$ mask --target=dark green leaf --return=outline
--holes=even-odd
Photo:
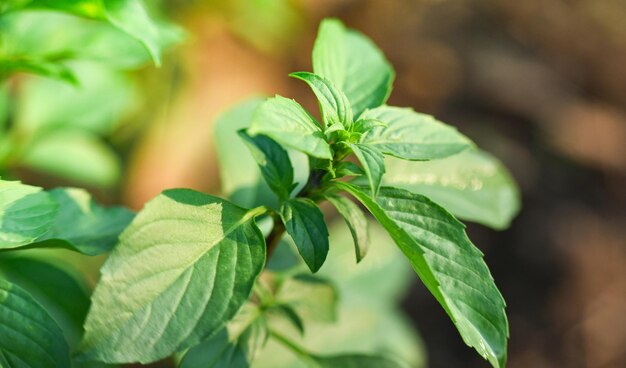
[[[376,197],[376,196],[381,185],[383,176],[385,172],[385,163],[383,154],[374,146],[366,144],[360,144],[357,143],[353,144],[348,144],[350,148],[361,164],[368,179],[372,197]]]
[[[394,75],[393,69],[379,49],[365,36],[355,31],[347,30],[339,20],[333,19],[326,19],[321,23],[313,51],[313,68],[315,73],[330,80],[334,85],[345,93],[352,107],[355,116],[359,116],[364,110],[382,105],[387,99],[391,91]]]
[[[148,203],[125,231],[102,269],[102,277],[95,290],[90,311],[85,326],[86,333],[82,346],[80,359],[110,362],[152,362],[170,355],[175,352],[197,344],[218,331],[232,318],[249,297],[254,283],[265,263],[265,248],[264,239],[254,220],[265,209],[245,210],[226,201],[191,190],[178,189],[166,191]]]
[[[181,368],[222,368],[249,367],[254,358],[266,342],[267,338],[267,331],[261,312],[257,307],[246,305],[225,328],[206,341],[191,349],[186,353],[179,366]]]
[[[351,233],[354,243],[357,263],[361,261],[366,254],[370,245],[369,236],[369,230],[368,221],[360,208],[352,201],[344,197],[336,195],[329,195],[326,198],[337,210],[346,222]]]
[[[90,297],[87,286],[77,276],[75,270],[70,270],[68,266],[41,260],[33,257],[4,255],[0,260],[0,274],[13,283],[28,291],[52,316],[62,328],[70,343],[78,341],[82,335],[82,326],[90,304]]]
[[[245,154],[247,147],[237,134],[239,130],[249,127],[254,111],[263,102],[263,98],[251,98],[236,105],[217,118],[214,126],[215,144],[220,171],[221,189],[233,203],[243,207],[255,207],[263,204],[272,205],[277,204],[278,200],[262,177],[257,164],[251,155]]]
[[[382,106],[365,112],[361,118],[380,120],[388,125],[384,127],[375,127],[363,135],[361,142],[377,147],[382,152],[386,154],[409,160],[429,160],[442,158],[456,154],[472,147],[472,142],[454,128],[438,121],[429,115],[418,113],[411,109],[386,106]]]
[[[349,128],[352,123],[353,117],[349,101],[343,92],[335,87],[332,82],[327,79],[312,73],[304,72],[296,72],[289,75],[307,83],[311,88],[317,97],[322,115],[324,126],[329,127],[336,124]],[[326,130],[326,134],[330,133]]]
[[[482,253],[469,240],[464,230],[464,226],[445,210],[425,197],[400,189],[383,187],[375,201],[359,188],[346,183],[336,182],[336,186],[349,192],[365,205],[385,228],[409,260],[420,278],[446,311],[456,326],[466,344],[474,348],[495,367],[504,367],[506,360],[506,349],[508,333],[508,324],[504,310],[505,304],[482,257]]]
[[[0,180],[0,249],[15,248],[29,244],[46,233],[52,225],[58,212],[58,205],[50,195],[39,188],[22,184],[19,182],[6,181]]]
[[[384,178],[384,183],[388,185],[402,188],[425,195],[437,202],[459,218],[480,223],[496,229],[502,229],[507,227],[520,208],[519,191],[514,181],[504,166],[493,156],[483,151],[477,150],[469,150],[442,160],[423,162],[413,162],[391,158],[387,160],[387,173]]]
[[[87,255],[97,255],[110,251],[117,242],[119,234],[128,226],[134,216],[133,212],[123,207],[104,208],[97,204],[85,190],[73,188],[53,189],[49,192],[51,196],[59,205],[59,211],[54,223],[48,232],[37,240],[43,246],[53,246],[71,249]]]
[[[279,145],[267,136],[259,135],[252,137],[247,134],[243,129],[238,133],[247,145],[253,157],[257,163],[265,180],[272,190],[283,200],[288,199],[293,188],[293,169],[287,152]]]
[[[317,205],[312,200],[304,198],[295,198],[284,202],[281,208],[280,215],[288,234],[292,237],[297,247],[300,254],[312,272],[317,272],[324,262],[329,249],[328,234],[323,214]]]
[[[47,312],[25,291],[19,287],[0,278],[0,366],[10,368],[70,367],[69,349],[61,330]]]
[[[332,159],[332,154],[330,148],[325,139],[321,128],[307,112],[296,101],[279,96],[265,100],[257,109],[255,110],[248,133],[252,135],[263,134],[270,137],[281,145],[295,149],[317,158],[326,159]]]

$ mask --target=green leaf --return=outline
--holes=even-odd
[[[69,342],[77,342],[82,334],[82,326],[90,304],[88,288],[77,275],[76,270],[71,270],[66,264],[52,263],[48,260],[40,260],[34,257],[21,255],[15,256],[7,254],[0,258],[0,278],[4,276],[9,281],[28,291],[50,314],[58,322]]]
[[[355,123],[353,127],[353,131],[357,133],[365,133],[376,127],[386,127],[389,125],[377,119],[361,119],[356,122]]]
[[[265,209],[245,210],[221,199],[186,189],[166,190],[149,202],[120,237],[120,243],[116,246],[102,269],[102,275],[92,298],[92,306],[85,325],[85,333],[80,356],[81,360],[95,360],[112,363],[121,362],[152,362],[199,343],[218,331],[232,318],[249,297],[254,283],[265,263],[265,248],[264,239],[254,220]]]
[[[337,187],[347,191],[363,203],[384,227],[409,260],[420,278],[446,311],[456,326],[466,344],[474,348],[495,367],[504,367],[506,360],[506,349],[508,333],[508,323],[504,310],[505,304],[482,257],[482,253],[471,243],[464,230],[464,226],[445,210],[425,197],[397,188],[381,188],[379,196],[374,200],[358,187],[346,183],[336,182]]]
[[[151,61],[151,57],[142,43],[114,26],[107,22],[95,22],[91,19],[75,16],[70,13],[54,11],[35,11],[16,11],[2,16],[0,31],[3,37],[0,46],[0,54],[4,54],[7,59],[47,60],[54,62],[59,62],[79,60],[94,60],[101,66],[125,69],[140,67]],[[166,49],[182,40],[182,31],[177,27],[168,23],[158,22],[161,48]],[[81,83],[80,88],[89,88],[88,83]],[[120,96],[107,96],[116,101]],[[72,71],[75,71],[76,63],[71,63]],[[106,106],[109,101],[100,101]],[[82,81],[81,76],[77,78]]]
[[[334,206],[345,221],[349,229],[353,239],[357,263],[361,261],[366,254],[370,245],[368,220],[367,219],[360,208],[352,201],[344,197],[336,195],[329,195],[324,197]]]
[[[69,349],[61,330],[47,312],[25,291],[19,287],[0,278],[0,366],[9,368],[18,367],[70,367]]]
[[[220,171],[221,189],[233,203],[243,207],[253,207],[261,205],[273,205],[278,203],[278,199],[263,179],[257,164],[251,155],[241,154],[247,150],[246,145],[238,135],[239,130],[249,127],[254,111],[263,102],[263,98],[251,98],[232,107],[216,119],[214,126],[215,144]]]
[[[469,150],[442,160],[426,162],[413,162],[396,159],[388,159],[386,163],[387,167],[387,172],[383,180],[386,185],[403,188],[427,196],[443,206],[457,217],[489,226],[495,229],[505,229],[520,209],[519,191],[514,181],[504,166],[494,157],[486,152],[479,150]]]
[[[325,356],[312,356],[313,361],[309,366],[312,368],[402,368],[403,366],[388,358],[380,356],[361,354],[341,354],[343,355]]]
[[[323,214],[317,205],[312,200],[304,198],[295,198],[284,202],[280,211],[280,215],[288,234],[292,237],[297,247],[300,254],[312,272],[317,272],[324,262],[329,249],[328,234]]]
[[[45,234],[51,227],[58,211],[58,206],[51,196],[40,188],[22,184],[19,182],[6,181],[0,180],[0,249],[16,248],[22,246],[30,244],[36,239]]]
[[[360,144],[357,143],[353,144],[348,144],[348,145],[361,164],[368,179],[372,197],[376,197],[376,196],[381,185],[383,176],[385,172],[385,163],[383,154],[375,147],[367,144]]]
[[[438,121],[429,115],[418,113],[409,108],[402,108],[387,106],[382,106],[365,112],[361,118],[380,120],[388,125],[384,127],[374,127],[362,136],[362,142],[376,147],[383,153],[407,160],[426,160],[439,159],[459,153],[473,146],[472,142],[454,128]]]
[[[305,321],[322,322],[334,322],[337,316],[338,298],[338,293],[336,287],[331,283],[325,279],[303,274],[285,279],[281,284],[276,294],[275,299],[278,304],[288,306],[301,318]]]
[[[346,161],[341,161],[336,165],[335,170],[336,177],[338,178],[346,176],[360,176],[364,175],[364,170],[352,162]]]
[[[330,147],[325,139],[321,128],[307,112],[295,101],[278,95],[265,101],[255,110],[248,133],[252,135],[263,134],[270,137],[281,145],[295,149],[317,158],[326,159],[331,159],[332,155]]]
[[[243,129],[238,133],[247,145],[253,157],[257,163],[265,180],[271,189],[283,200],[288,199],[293,188],[293,169],[287,152],[279,145],[267,136],[259,135],[252,137],[247,134]]]
[[[304,361],[309,368],[359,368],[363,367],[368,368],[402,368],[402,366],[390,359],[380,356],[366,354],[354,353],[341,354],[324,356],[311,353],[287,337],[273,330],[272,329],[270,336],[288,348]]]
[[[297,330],[302,336],[305,332],[304,323],[302,319],[291,305],[279,304],[275,305],[268,309],[268,312],[273,312],[281,316],[290,322]]]
[[[23,81],[17,97],[18,104],[15,119],[16,128],[27,134],[44,134],[50,130],[62,128],[74,128],[100,135],[107,135],[113,132],[134,100],[132,85],[126,76],[120,72],[96,63],[74,63],[73,68],[81,86],[74,86],[55,80],[39,78],[32,78]]]
[[[311,88],[317,97],[322,115],[324,126],[329,127],[336,124],[349,128],[352,123],[353,117],[349,101],[343,92],[335,87],[332,82],[327,79],[315,74],[306,72],[297,72],[289,74],[290,76],[301,80],[307,83]],[[327,130],[325,133],[328,134]]]
[[[141,42],[145,47],[158,67],[161,62],[162,44],[158,27],[149,16],[142,1],[138,0],[66,0],[62,1],[54,0],[35,0],[28,2],[24,2],[23,7],[60,10],[87,18],[107,21],[130,36]]]
[[[76,130],[60,130],[44,135],[30,144],[19,161],[21,165],[43,173],[75,182],[83,185],[101,187],[111,187],[118,182],[121,170],[119,159],[114,151],[97,137],[87,132]]]
[[[45,58],[21,58],[18,60],[0,60],[0,82],[17,72],[25,72],[61,80],[75,85],[79,84],[72,70],[60,62],[49,60]]]
[[[261,311],[256,306],[245,305],[242,309],[228,325],[211,338],[191,349],[185,354],[179,366],[181,368],[216,368],[249,367],[254,358],[264,345],[267,339],[267,331]]]
[[[333,19],[326,19],[321,23],[313,51],[313,68],[315,73],[330,80],[334,85],[345,93],[351,105],[354,115],[358,116],[368,108],[376,107],[385,103],[390,94],[395,73],[383,54],[372,41],[362,34],[352,30],[347,30],[339,20]]]
[[[374,354],[383,353],[401,362],[406,362],[407,367],[426,367],[424,347],[411,322],[397,306],[400,301],[405,299],[406,291],[414,282],[415,274],[405,257],[382,227],[376,223],[370,223],[371,243],[377,245],[370,248],[367,256],[358,265],[354,260],[354,248],[351,235],[342,221],[334,221],[329,227],[331,247],[325,264],[316,275],[332,281],[338,290],[340,302],[337,306],[337,320],[332,323],[306,323],[306,335],[302,336],[287,321],[276,319],[268,320],[272,329],[278,329],[286,335],[312,351],[327,354],[338,354],[344,352],[364,352]],[[255,362],[254,368],[306,368],[304,363],[271,338]]]
[[[133,212],[123,207],[104,208],[97,204],[85,190],[73,188],[52,189],[49,194],[59,205],[59,211],[54,223],[48,232],[36,240],[42,242],[40,246],[51,246],[67,248],[92,256],[111,251],[117,242],[119,234],[129,225],[134,216]]]
[[[141,42],[146,48],[157,66],[161,66],[161,55],[162,51],[159,30],[155,23],[152,21],[147,13],[142,1],[138,0],[107,0],[102,2],[105,9],[105,16],[108,21],[115,26]]]

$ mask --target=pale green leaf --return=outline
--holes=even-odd
[[[386,127],[388,124],[376,119],[361,119],[356,122],[355,123],[353,127],[353,131],[357,133],[363,133],[367,132],[376,127]]]
[[[23,1],[18,5],[13,5],[13,9],[28,7],[34,9],[49,9],[62,11],[87,18],[106,21],[142,43],[147,50],[156,65],[160,65],[163,46],[162,36],[155,22],[150,18],[142,1],[137,0],[33,0],[31,1]]]
[[[321,23],[313,51],[313,68],[315,73],[330,80],[334,85],[345,93],[351,105],[354,115],[358,116],[368,108],[376,107],[385,103],[390,94],[395,73],[383,54],[372,41],[362,34],[352,30],[348,30],[338,19],[326,19]]]
[[[292,306],[284,304],[277,304],[268,309],[269,314],[273,313],[277,315],[281,316],[291,323],[302,336],[305,332],[304,322],[300,316]]]
[[[3,15],[0,27],[3,36],[0,51],[11,58],[24,58],[36,60],[44,59],[52,61],[75,60],[91,60],[99,62],[107,67],[127,69],[140,67],[151,61],[151,57],[142,43],[114,26],[107,22],[94,22],[93,20],[58,11],[48,11],[26,10]],[[182,32],[174,25],[167,23],[158,23],[162,50],[168,48],[182,39]],[[81,82],[80,87],[85,89],[90,86]],[[76,63],[71,63],[73,71]]]
[[[285,279],[280,285],[275,297],[276,302],[282,305],[286,305],[293,309],[296,314],[306,322],[331,322],[336,321],[338,301],[339,296],[335,286],[325,279],[303,274]]]
[[[144,5],[141,0],[107,0],[102,2],[105,12],[105,16],[108,21],[115,26],[141,42],[146,48],[157,66],[161,65],[161,55],[162,51],[160,39],[159,29],[147,13]]]
[[[110,187],[116,184],[120,178],[121,164],[115,152],[107,145],[95,136],[87,132],[75,130],[59,130],[42,136],[29,145],[20,160],[21,165],[43,173],[84,185],[100,187]]]
[[[392,360],[382,356],[358,353],[342,353],[335,355],[323,355],[313,354],[288,337],[272,329],[270,336],[297,355],[309,368],[401,368],[403,367]]]
[[[248,133],[252,135],[263,134],[268,136],[285,147],[289,147],[315,157],[323,159],[331,159],[332,155],[330,147],[325,139],[321,128],[307,112],[295,101],[278,95],[265,101],[255,110]]]
[[[329,249],[328,234],[323,214],[317,205],[312,200],[305,198],[295,198],[284,202],[280,211],[280,216],[288,233],[294,241],[297,248],[300,254],[312,272],[317,272],[323,264],[325,260]]]
[[[19,287],[0,278],[0,366],[10,368],[70,367],[69,349],[61,330],[52,318],[28,293]]]
[[[370,226],[371,243],[377,245],[371,247],[367,256],[358,265],[354,260],[354,248],[350,234],[343,222],[339,220],[329,227],[331,245],[327,261],[317,274],[333,282],[336,286],[340,297],[337,313],[337,320],[332,323],[307,323],[304,337],[287,321],[275,319],[269,321],[272,328],[276,328],[300,344],[315,352],[322,352],[329,355],[341,354],[347,351],[374,354],[384,353],[401,362],[406,362],[407,367],[426,368],[424,347],[411,322],[397,306],[403,300],[407,290],[414,282],[415,274],[401,252],[382,227],[375,223]],[[255,361],[254,368],[305,368],[306,366],[299,358],[271,339]]]
[[[189,350],[180,363],[179,368],[218,368],[249,367],[257,354],[261,350],[267,339],[267,329],[261,312],[258,307],[247,304],[242,309],[226,326],[215,335],[206,341]]]
[[[186,189],[168,190],[149,202],[120,237],[120,243],[116,246],[102,269],[102,276],[94,292],[91,308],[85,326],[86,331],[80,355],[81,360],[96,360],[106,362],[152,362],[168,356],[177,351],[196,345],[221,329],[236,313],[249,297],[254,283],[265,263],[265,241],[253,219],[265,210],[245,210],[221,199]]]
[[[312,368],[402,368],[403,366],[391,359],[381,356],[362,354],[343,354],[345,355],[323,356],[313,356],[313,361],[308,365]]]
[[[370,246],[369,228],[368,221],[363,212],[355,203],[345,197],[334,195],[330,195],[325,198],[334,206],[345,221],[349,229],[353,239],[357,263],[361,261],[366,254]]]
[[[407,160],[426,160],[439,159],[459,153],[473,146],[472,142],[453,127],[440,122],[429,115],[418,113],[411,109],[386,106],[382,106],[365,112],[361,118],[379,120],[385,123],[387,127],[374,127],[362,136],[361,142],[377,147],[383,153]]]
[[[15,119],[16,128],[28,134],[39,133],[61,128],[74,128],[91,132],[100,135],[107,135],[112,133],[122,119],[134,100],[133,90],[129,80],[122,73],[96,63],[74,63],[73,68],[81,86],[75,86],[59,81],[49,79],[35,78],[24,80],[19,90]]]
[[[464,226],[445,210],[425,197],[400,189],[383,187],[375,201],[360,188],[346,183],[336,182],[337,187],[347,191],[363,203],[385,228],[409,260],[420,278],[446,311],[456,326],[466,344],[474,348],[495,367],[500,368],[505,366],[508,331],[508,323],[504,310],[505,304],[482,257],[482,253],[471,243],[464,230]]]
[[[78,84],[78,82],[75,75],[70,68],[61,62],[45,59],[47,58],[30,58],[24,57],[17,60],[4,60],[0,59],[0,82],[17,72],[25,72],[39,75],[68,82],[74,85]]]
[[[372,197],[376,197],[376,196],[381,185],[383,176],[385,172],[385,163],[383,154],[374,146],[366,144],[350,143],[348,145],[361,164],[366,176],[367,176]]]
[[[119,234],[128,226],[134,216],[133,212],[123,207],[104,208],[97,204],[85,190],[74,188],[62,188],[53,190],[48,193],[59,204],[59,211],[54,223],[48,232],[36,240],[43,243],[33,245],[60,247],[71,249],[87,255],[97,255],[110,251],[118,241]]]
[[[0,249],[15,248],[29,244],[46,233],[52,225],[58,212],[58,205],[51,196],[40,188],[22,184],[19,182],[6,181],[0,180]]]
[[[322,115],[323,122],[325,127],[329,127],[334,125],[339,124],[347,129],[351,126],[353,118],[352,111],[349,101],[343,92],[335,87],[332,82],[327,79],[312,73],[304,72],[296,72],[289,75],[307,83],[311,88],[317,97]],[[331,132],[326,129],[325,134],[327,135]]]
[[[259,135],[252,137],[247,134],[243,129],[238,133],[247,145],[251,154],[257,163],[265,180],[271,189],[283,200],[288,199],[293,188],[293,180],[294,174],[288,154],[283,148],[267,136]]]
[[[402,188],[425,195],[444,207],[459,218],[480,223],[496,229],[503,229],[507,227],[520,208],[519,192],[517,186],[504,166],[493,156],[483,151],[477,150],[469,150],[442,160],[423,162],[413,162],[390,158],[386,161],[387,171],[383,181],[387,185]]]

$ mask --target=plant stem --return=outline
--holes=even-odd
[[[266,259],[269,260],[279,243],[285,231],[285,228],[280,217],[275,213],[273,213],[272,216],[274,223],[272,230],[266,239]]]
[[[269,330],[270,336],[291,350],[299,356],[306,359],[310,359],[310,353],[303,348],[298,345],[285,336],[273,330]]]

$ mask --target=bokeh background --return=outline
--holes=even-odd
[[[88,64],[76,66],[87,87],[80,89],[38,77],[20,76],[11,80],[3,93],[16,101],[11,114],[23,127],[52,126],[71,120],[88,127],[89,135],[74,136],[65,130],[39,143],[25,154],[26,159],[5,171],[27,183],[49,187],[71,185],[87,187],[101,202],[123,204],[137,209],[165,188],[188,187],[219,195],[220,181],[212,125],[221,112],[249,96],[279,94],[295,98],[312,111],[317,105],[305,85],[287,77],[290,71],[311,70],[310,53],[319,21],[326,16],[334,16],[371,37],[392,62],[398,74],[389,104],[413,107],[454,125],[504,162],[520,186],[523,208],[509,229],[498,232],[470,223],[469,234],[482,251],[507,302],[511,331],[508,367],[626,367],[626,111],[626,3],[622,0],[256,0],[210,1],[172,0],[151,2],[151,11],[182,27],[185,36],[174,30],[161,68],[131,60],[114,70]],[[415,277],[410,277],[406,289],[399,297],[401,308],[422,337],[417,361],[428,367],[487,367],[487,363],[464,345],[445,313]],[[39,31],[52,42],[63,37],[63,26]],[[81,108],[98,99],[101,111]],[[96,141],[99,149],[80,150]],[[92,155],[99,165],[90,164],[84,155]],[[71,26],[71,17],[54,24]]]

